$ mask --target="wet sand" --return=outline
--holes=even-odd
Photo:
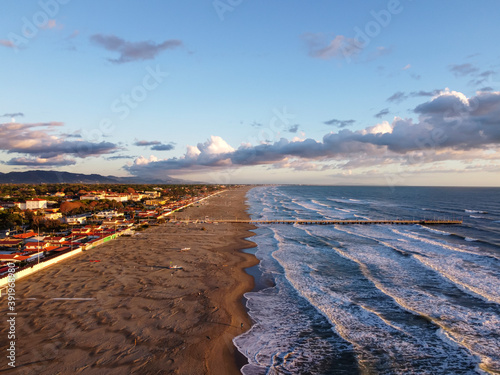
[[[253,288],[253,278],[244,272],[244,268],[257,264],[256,258],[239,250],[255,245],[245,239],[253,234],[247,231],[255,227],[244,224],[218,224],[214,223],[180,224],[169,223],[149,228],[133,237],[123,237],[86,252],[16,282],[16,369],[11,369],[5,356],[7,336],[7,302],[3,296],[0,300],[0,312],[3,321],[0,327],[1,346],[0,373],[27,374],[239,374],[232,338],[250,328],[250,321],[241,302],[242,294]],[[174,215],[178,218],[203,219],[207,216],[217,219],[247,218],[244,196],[249,187],[236,190],[228,191],[205,200],[199,207],[190,207]],[[179,270],[169,269],[170,264],[182,266]],[[59,298],[78,298],[86,300],[63,300]],[[179,251],[187,246],[191,250]]]

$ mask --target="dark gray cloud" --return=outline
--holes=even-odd
[[[438,160],[465,160],[469,157],[474,159],[482,150],[500,147],[500,92],[480,93],[474,97],[467,98],[461,93],[446,91],[437,97],[416,107],[414,111],[420,116],[418,122],[408,119],[397,118],[390,124],[386,122],[361,130],[354,131],[346,129],[326,134],[321,141],[310,139],[295,141],[283,139],[273,143],[253,146],[242,146],[237,149],[219,148],[218,152],[212,152],[215,139],[220,145],[221,137],[212,137],[212,140],[198,146],[195,150],[189,149],[184,157],[136,162],[134,165],[125,167],[130,172],[137,175],[160,173],[170,170],[191,170],[210,167],[245,166],[283,163],[289,158],[309,161],[350,160],[346,167],[357,165],[375,165],[407,161],[409,155],[415,152],[420,156],[421,162],[426,163]]]
[[[61,155],[68,154],[83,158],[111,153],[118,148],[115,144],[108,142],[103,142],[97,143],[85,141],[72,141],[61,140],[47,143],[42,142],[36,145],[11,147],[8,151],[8,153],[21,153],[35,155],[39,156],[41,158],[53,158]]]
[[[389,102],[400,103],[409,98],[410,97],[431,97],[439,95],[439,94],[444,91],[440,89],[436,89],[429,91],[425,91],[423,90],[410,92],[409,94],[405,93],[406,92],[399,91],[395,93],[386,100]]]
[[[1,117],[9,117],[13,118],[18,117],[24,117],[24,114],[19,112],[17,113],[6,113],[0,116]]]
[[[429,102],[427,102],[417,106],[414,110],[415,113],[427,115],[439,114],[456,115],[460,114],[465,112],[469,106],[468,101],[461,97],[456,95],[441,95]]]
[[[293,133],[297,133],[297,132],[299,128],[299,124],[294,124],[296,125],[293,125],[288,128],[288,132]]]
[[[39,158],[33,159],[21,157],[11,159],[3,164],[14,166],[40,167],[44,167],[65,166],[72,165],[76,164],[76,161],[72,159],[58,158],[51,158],[47,159]]]
[[[144,141],[137,141],[133,144],[136,146],[150,147],[151,150],[160,151],[166,151],[173,150],[175,147],[173,143],[165,144],[159,141],[146,141],[142,140]]]
[[[133,144],[136,146],[150,146],[159,145],[162,143],[159,141],[146,141],[142,140],[144,141],[137,141]]]
[[[477,72],[479,69],[473,65],[469,63],[464,63],[466,64],[453,64],[448,67],[450,71],[451,72],[457,77],[461,77],[469,75]]]
[[[151,147],[151,150],[160,151],[169,151],[174,149],[175,148],[174,145],[170,144],[158,144],[160,145],[155,145]]]
[[[389,109],[387,108],[380,110],[376,115],[375,113],[374,117],[379,118],[381,118],[385,116],[390,113]]]
[[[110,61],[118,64],[127,62],[153,59],[161,52],[168,49],[174,49],[183,45],[182,41],[175,39],[167,40],[161,43],[156,43],[151,41],[131,42],[125,40],[114,35],[109,35],[95,34],[90,37],[90,40],[95,44],[109,51],[117,52],[119,53],[119,57],[115,59],[107,59]]]
[[[333,120],[325,121],[324,124],[329,125],[336,126],[340,128],[342,128],[350,126],[354,124],[355,122],[356,121],[352,119],[348,120],[344,120],[332,119]]]
[[[400,103],[408,98],[408,96],[403,92],[399,91],[395,93],[388,98],[386,99],[389,103],[390,102]]]
[[[106,158],[106,160],[114,160],[129,159],[133,159],[136,157],[132,156],[120,155],[114,155],[116,156],[111,156]]]
[[[65,133],[60,135],[62,136],[60,137],[69,138],[82,138],[82,135],[79,133]]]
[[[439,89],[434,89],[436,90],[426,91],[423,90],[411,92],[410,95],[410,96],[415,97],[432,97],[440,94],[443,90]]]

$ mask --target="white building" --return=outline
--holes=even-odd
[[[63,218],[65,223],[72,225],[85,224],[87,221],[87,215],[85,214],[81,214],[83,215],[71,216]]]
[[[22,210],[33,210],[46,209],[47,207],[47,200],[36,198],[35,199],[29,200],[25,202],[17,202],[14,204]]]
[[[105,218],[107,219],[115,217],[124,216],[124,213],[117,212],[116,210],[112,210],[108,211],[103,211],[96,214],[95,213],[96,218]]]

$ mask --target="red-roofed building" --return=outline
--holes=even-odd
[[[91,232],[91,229],[89,228],[74,228],[76,229],[72,229],[71,233],[74,234],[79,235],[83,234],[87,234]]]
[[[0,262],[7,262],[5,263],[12,262],[19,262],[24,261],[30,258],[30,256],[28,255],[23,255],[23,253],[15,253],[13,254],[0,254]]]
[[[13,235],[13,238],[20,239],[28,239],[32,237],[37,236],[35,235],[37,234],[32,231],[24,233],[21,234]]]
[[[52,245],[59,245],[66,241],[66,238],[64,237],[46,237],[44,240],[44,242],[47,242],[51,244]]]
[[[4,250],[10,249],[14,249],[18,248],[22,245],[23,241],[22,239],[2,239],[4,240],[0,240],[0,248]]]
[[[43,251],[50,246],[50,244],[46,242],[30,242],[25,244],[25,250],[28,251]]]
[[[43,249],[45,252],[56,251],[60,248],[62,247],[60,246],[48,246]]]

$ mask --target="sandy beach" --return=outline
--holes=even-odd
[[[244,268],[257,264],[257,258],[240,250],[253,246],[252,242],[245,240],[253,226],[244,224],[200,223],[194,224],[168,223],[148,228],[132,237],[123,237],[96,248],[16,282],[16,369],[11,369],[5,356],[7,336],[7,304],[5,298],[0,299],[0,309],[2,316],[0,373],[27,374],[239,374],[232,338],[250,328],[250,321],[241,302],[242,294],[253,287],[253,278],[245,273]],[[216,195],[173,216],[180,219],[219,219],[246,218],[245,195],[249,188],[245,187]],[[183,269],[169,269],[170,265],[180,265]]]

